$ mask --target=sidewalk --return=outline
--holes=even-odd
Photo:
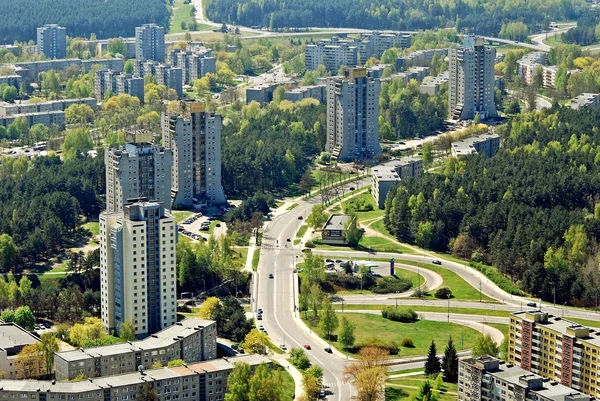
[[[253,273],[252,263],[254,252],[255,252],[257,247],[256,244],[256,237],[253,235],[250,236],[248,251],[246,262],[243,270]],[[259,251],[260,253],[260,248]]]
[[[301,372],[297,369],[288,361],[286,357],[290,355],[286,353],[281,355],[275,354],[272,359],[276,361],[283,367],[288,371],[294,380],[295,386],[295,398],[301,397],[299,396],[303,394],[302,381],[303,377]]]

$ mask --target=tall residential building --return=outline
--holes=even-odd
[[[173,163],[173,158],[171,150],[148,143],[128,143],[123,147],[108,149],[105,153],[106,177],[106,212],[121,212],[126,204],[130,203],[129,200],[142,198],[161,203],[165,209],[171,209],[171,170]]]
[[[177,322],[176,301],[176,261],[177,223],[159,203],[139,201],[125,206],[122,212],[101,213],[100,220],[101,313],[103,324],[108,331],[117,330],[125,321],[133,321],[136,337],[143,338],[172,325]]]
[[[136,27],[135,31],[136,43],[136,59],[140,60],[153,60],[161,62],[165,59],[165,28],[154,24],[145,24],[139,27]]]
[[[305,65],[308,70],[316,70],[319,65],[323,64],[328,72],[333,74],[337,74],[338,70],[342,65],[350,67],[355,67],[358,63],[358,43],[353,40],[341,40],[335,36],[328,40],[322,40],[315,44],[310,44],[305,46]]]
[[[561,385],[555,382],[551,382],[538,375],[529,372],[521,368],[489,356],[482,356],[475,358],[468,358],[459,361],[458,401],[590,401],[590,397],[580,393],[567,386]]]
[[[211,56],[211,50],[204,47],[197,46],[193,46],[187,49],[189,50],[175,49],[169,50],[167,54],[167,63],[174,66],[182,69],[182,79],[184,84],[193,85],[194,81],[201,78],[208,73],[216,74],[216,57]]]
[[[48,24],[37,28],[37,50],[39,54],[43,54],[49,59],[62,59],[66,58],[67,51],[66,28],[55,24]]]
[[[173,208],[181,208],[188,207],[195,203],[205,203],[218,204],[225,203],[226,200],[221,183],[221,141],[222,119],[220,115],[205,111],[205,103],[197,102],[181,101],[182,114],[163,115],[163,144],[173,152],[172,185]]]
[[[330,78],[327,82],[327,127],[326,150],[331,153],[333,157],[341,161],[351,161],[357,159],[371,158],[382,152],[379,142],[379,128],[378,124],[379,106],[380,80],[367,77],[367,72],[365,68],[350,68],[345,70],[344,75]]]
[[[482,38],[467,35],[464,39],[464,46],[450,49],[449,54],[449,118],[457,120],[464,120],[473,119],[477,113],[483,119],[497,115],[494,96],[494,64],[496,52],[494,48],[486,47]]]
[[[594,397],[600,397],[600,382],[597,377],[600,370],[600,330],[592,328],[537,310],[511,313],[510,318],[508,352],[508,361],[527,370]]]
[[[380,59],[384,52],[389,49],[394,47],[403,48],[410,48],[411,44],[411,38],[410,34],[400,32],[384,33],[378,31],[374,31],[367,34],[363,34],[359,43],[358,49],[359,53],[360,63],[365,64],[371,56]]]
[[[134,61],[134,74],[141,77],[151,75],[155,77],[158,84],[163,85],[168,89],[174,89],[181,98],[183,91],[183,87],[182,68],[164,64],[149,60],[138,60],[140,59]]]
[[[109,69],[99,69],[95,71],[94,82],[95,97],[99,101],[103,101],[108,96],[123,94],[127,94],[138,98],[142,103],[144,100],[144,79],[141,77],[130,75],[132,74],[118,73]]]

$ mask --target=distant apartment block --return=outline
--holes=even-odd
[[[370,57],[375,57],[380,59],[384,52],[389,49],[394,47],[403,48],[410,48],[411,44],[411,38],[410,34],[400,32],[384,33],[377,31],[373,31],[372,33],[362,34],[361,39],[358,43],[358,48],[361,64],[365,64]]]
[[[477,153],[492,157],[497,153],[500,147],[500,137],[495,134],[483,134],[476,136],[460,140],[452,143],[451,148],[452,155],[456,157],[470,154]]]
[[[37,50],[39,54],[43,54],[47,59],[61,59],[66,58],[67,51],[66,28],[53,24],[48,24],[37,28]]]
[[[379,79],[383,78],[383,74],[385,70],[389,65],[387,64],[380,64],[367,68],[367,76],[371,78],[379,78]]]
[[[19,352],[26,346],[41,343],[41,339],[14,323],[8,323],[0,322],[0,372],[4,378],[11,379],[15,379],[17,376],[17,368],[16,359]]]
[[[543,66],[547,60],[547,54],[544,52],[532,52],[527,54],[517,61],[517,71],[519,76],[525,84],[529,85],[533,84],[535,76],[536,71],[539,67],[543,72]]]
[[[571,108],[576,110],[587,107],[592,108],[598,108],[600,101],[600,94],[596,93],[583,93],[578,96],[572,99],[570,105]]]
[[[385,208],[385,202],[388,193],[394,186],[398,184],[401,180],[395,169],[393,167],[381,166],[372,167],[371,188],[371,193],[380,210]]]
[[[393,165],[396,172],[400,178],[405,180],[411,178],[420,176],[423,172],[423,163],[422,159],[413,157],[406,157],[396,160],[386,163],[386,165]]]
[[[430,67],[412,67],[402,72],[392,74],[391,76],[381,79],[381,82],[389,82],[393,80],[401,80],[405,84],[409,83],[411,79],[412,80],[422,81],[429,76]]]
[[[108,95],[112,95],[127,94],[138,98],[142,103],[144,100],[144,79],[141,77],[129,74],[121,73],[108,69],[99,69],[95,71],[94,82],[94,86],[96,99],[100,102],[105,100]]]
[[[209,73],[216,74],[216,57],[212,57],[212,51],[202,46],[189,46],[187,50],[177,49],[169,50],[167,54],[167,63],[182,70],[182,80],[184,84],[191,85],[197,80]]]
[[[360,160],[377,156],[381,151],[379,140],[379,96],[381,83],[379,79],[367,78],[366,68],[350,68],[345,70],[344,75],[330,78],[327,82],[327,126],[326,149],[336,160],[345,161]]]
[[[406,54],[405,56],[396,59],[396,71],[399,72],[403,71],[411,67],[430,67],[434,56],[444,59],[448,54],[448,48],[443,48],[441,49],[437,49],[421,50]]]
[[[440,90],[443,85],[449,83],[449,71],[444,71],[428,81],[423,83],[419,86],[419,91],[428,95],[433,96],[437,94]]]
[[[95,111],[97,107],[97,101],[93,98],[78,98],[76,99],[66,99],[46,101],[36,103],[18,102],[14,103],[0,102],[0,117],[15,115],[20,114],[41,113],[55,111],[63,111],[72,105],[77,104],[83,104],[87,105]]]
[[[528,371],[546,378],[550,381],[556,382],[580,392],[596,398],[600,395],[600,390],[598,381],[600,346],[600,331],[543,311],[534,309],[521,312],[515,312],[510,315],[508,343],[508,361]]]
[[[151,60],[136,60],[134,64],[134,74],[137,76],[144,77],[151,75],[155,77],[158,85],[163,85],[168,89],[174,89],[180,98],[183,93],[183,82],[182,69],[171,65],[162,64]]]
[[[38,112],[18,114],[13,114],[2,117],[0,115],[0,126],[7,127],[15,121],[16,119],[21,118],[25,119],[29,127],[31,127],[36,124],[40,124],[48,126],[55,125],[64,130],[65,125],[65,115],[64,111],[46,111],[42,112]]]
[[[42,380],[0,380],[0,392],[4,398],[15,400],[19,399],[35,401],[70,400],[107,401],[145,399],[143,394],[148,394],[148,390],[153,390],[156,395],[154,399],[158,401],[212,401],[223,400],[227,391],[227,379],[237,363],[245,363],[251,366],[253,370],[260,364],[271,364],[270,360],[259,355],[243,355],[235,357],[230,357],[195,363],[187,363],[178,367],[166,367],[146,370],[121,375],[96,378],[75,382]]]
[[[494,95],[494,62],[496,52],[494,48],[484,46],[484,39],[468,35],[464,39],[464,46],[449,49],[449,72],[449,118],[456,120],[469,120],[478,115],[483,119],[497,116]]]
[[[15,75],[8,75],[0,76],[0,85],[5,84],[9,86],[12,86],[18,89],[20,89],[22,80],[22,77],[18,75],[14,74]]]
[[[246,94],[246,105],[254,101],[255,101],[261,104],[265,104],[270,103],[273,99],[274,92],[278,85],[274,84],[265,84],[252,87],[247,87],[245,92]]]
[[[327,99],[326,90],[326,84],[319,84],[321,85],[304,86],[288,90],[284,94],[285,99],[294,102],[302,100],[302,99],[311,98],[318,100],[321,103],[326,103]]]
[[[188,208],[194,203],[222,204],[226,202],[221,182],[221,142],[222,116],[206,110],[204,102],[183,101],[181,105],[183,110],[181,114],[162,115],[163,144],[173,152],[172,189],[173,208]]]
[[[123,211],[124,206],[133,200],[142,198],[159,203],[166,209],[171,210],[171,170],[173,163],[173,155],[171,150],[148,143],[128,143],[123,147],[106,149],[105,154],[106,176],[106,211],[110,213]]]
[[[57,380],[72,380],[81,375],[89,378],[112,376],[136,372],[141,365],[144,370],[151,369],[155,363],[160,363],[165,367],[170,361],[181,359],[189,364],[217,358],[217,338],[216,325],[215,321],[196,319],[185,319],[142,340],[112,345],[58,352],[55,355],[54,364],[55,376]]]
[[[154,24],[146,24],[135,28],[136,50],[136,59],[141,60],[152,60],[162,62],[165,60],[165,28]]]
[[[167,214],[160,203],[140,201],[124,206],[123,212],[105,212],[100,215],[100,266],[101,288],[101,310],[102,322],[108,332],[114,330],[118,333],[122,324],[128,321],[133,322],[137,338],[143,338],[175,324],[177,320],[176,301],[176,264],[177,224],[174,218]]]
[[[125,53],[122,55],[127,59],[131,59],[136,58],[137,42],[135,38],[121,38],[125,47]],[[99,40],[95,42],[96,50],[96,54],[101,56],[107,53],[109,49],[108,48],[108,40]]]
[[[335,36],[328,40],[322,40],[315,44],[309,44],[305,46],[305,65],[307,70],[316,70],[319,65],[323,64],[329,73],[336,74],[341,66],[355,67],[358,63],[358,44],[353,40],[342,40]]]
[[[480,356],[482,357],[462,359],[459,363],[458,401],[586,401],[594,399],[571,388],[546,379],[512,364],[508,364],[490,356]]]
[[[558,71],[558,67],[556,65],[553,65],[549,66],[543,66],[542,69],[542,74],[543,87],[546,88],[555,88],[556,80],[556,76]]]
[[[124,60],[120,58],[115,58],[111,59],[91,59],[87,60],[73,59],[64,59],[23,62],[14,64],[16,74],[22,77],[23,80],[29,83],[39,80],[39,74],[52,70],[59,71],[63,71],[70,67],[74,67],[85,72],[90,72],[93,66],[99,66],[102,68],[110,69],[118,73],[122,72],[124,67]]]

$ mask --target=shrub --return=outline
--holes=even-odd
[[[361,279],[356,275],[349,275],[341,272],[334,274],[326,274],[326,283],[328,283],[335,287],[341,288],[349,290],[356,290],[361,288]],[[365,290],[369,290],[375,286],[376,282],[374,278],[368,274],[363,277],[362,288]]]
[[[393,342],[389,342],[376,338],[369,338],[363,342],[357,345],[358,350],[359,349],[367,347],[376,347],[384,349],[389,352],[390,355],[397,355],[399,352],[399,345]]]
[[[314,248],[315,246],[314,242],[311,240],[307,240],[305,244],[305,247],[310,248]]]
[[[412,281],[406,278],[398,278],[391,276],[385,276],[387,277],[378,278],[376,282],[377,286],[371,290],[374,292],[380,294],[395,293],[396,291],[401,292],[408,291],[412,286]]]
[[[406,337],[401,339],[400,345],[403,347],[410,348],[414,348],[414,344],[411,338]]]
[[[449,287],[444,286],[443,287],[439,287],[435,292],[435,297],[437,298],[446,299],[450,296],[451,298],[452,294],[452,292]]]
[[[394,321],[405,323],[412,323],[418,321],[418,316],[416,312],[411,309],[399,309],[392,307],[387,307],[382,310],[382,316],[387,319]]]
[[[412,295],[413,297],[420,298],[424,297],[428,295],[428,291],[427,287],[423,285],[424,286],[417,287],[414,291]]]

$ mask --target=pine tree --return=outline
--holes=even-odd
[[[429,350],[425,364],[425,374],[428,376],[437,374],[441,372],[441,364],[438,356],[437,355],[437,351],[435,341],[434,343],[433,339],[430,345]]]
[[[458,357],[451,337],[450,337],[447,345],[445,351],[442,363],[444,381],[450,383],[457,383],[458,379]]]

